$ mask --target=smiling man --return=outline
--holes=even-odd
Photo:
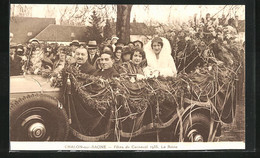
[[[75,57],[76,61],[75,65],[82,73],[91,74],[96,71],[95,67],[88,63],[87,58],[88,60],[88,53],[86,49],[84,48],[79,48],[75,50]]]
[[[100,60],[100,63],[101,69],[100,69],[93,73],[94,76],[101,76],[106,79],[114,77],[119,77],[119,76],[118,72],[114,69],[113,65],[114,61],[114,57],[112,51],[106,51],[102,53],[99,60]]]

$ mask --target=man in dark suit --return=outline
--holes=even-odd
[[[88,46],[88,60],[89,64],[91,64],[92,66],[96,66],[94,65],[98,57],[97,52],[97,42],[95,41],[89,41]]]
[[[10,48],[10,76],[14,76],[22,74],[22,58],[17,55],[16,50],[17,47],[15,45],[11,45]]]
[[[75,53],[75,57],[76,61],[75,65],[82,73],[91,74],[96,71],[95,67],[88,63],[90,62],[87,61],[88,57],[88,53],[86,49],[84,48],[79,48],[77,49],[76,49]]]
[[[99,69],[92,74],[95,76],[101,76],[106,79],[114,77],[119,77],[119,73],[114,69],[113,65],[114,61],[114,57],[112,51],[105,51],[104,53],[103,51],[100,57],[100,63],[101,69]]]

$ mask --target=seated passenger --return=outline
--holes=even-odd
[[[135,75],[136,79],[142,79],[144,78],[143,65],[141,63],[144,61],[145,57],[145,52],[140,48],[135,48],[132,53],[130,58],[131,60],[127,62],[123,63],[121,71],[121,73],[125,73],[131,76],[131,75]]]
[[[144,71],[146,76],[149,77],[163,76],[164,77],[175,77],[177,76],[177,72],[175,64],[173,59],[171,55],[172,50],[169,42],[166,38],[156,37],[151,41],[150,41],[145,45],[144,49],[146,54],[147,62],[147,66]]]
[[[75,55],[76,63],[71,64],[75,66],[80,70],[80,72],[88,74],[91,74],[96,71],[95,67],[88,63],[87,58],[88,60],[88,54],[87,49],[83,48],[77,48],[75,51]]]
[[[108,51],[113,52],[113,48],[112,45],[108,44],[109,45],[103,45],[103,48],[102,46],[100,50],[102,51],[99,52],[99,56],[94,64],[94,65],[97,69],[101,69],[100,62],[100,53],[101,55],[103,51],[104,52]]]
[[[100,58],[100,64],[101,68],[94,72],[93,75],[96,76],[101,76],[106,79],[114,77],[119,77],[119,76],[118,72],[114,69],[113,65],[114,61],[114,57],[112,51],[104,51],[106,52],[102,52]]]

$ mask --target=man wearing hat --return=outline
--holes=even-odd
[[[89,65],[90,63],[93,67],[98,57],[97,52],[97,42],[95,41],[89,41],[88,44],[88,59]]]
[[[29,42],[30,43],[33,45],[39,45],[40,43],[38,39],[34,38],[32,39],[30,39]]]
[[[29,42],[27,51],[32,52],[37,50],[38,52],[40,49],[40,43],[38,39],[34,38],[32,39],[30,39]],[[27,52],[26,54],[31,54]]]
[[[75,50],[80,47],[79,41],[77,40],[73,40],[70,44],[71,49],[71,53],[70,53],[73,58],[75,55]]]
[[[18,56],[16,52],[17,50],[17,46],[13,44],[11,45],[10,46],[10,76],[14,76],[22,74],[22,58]]]

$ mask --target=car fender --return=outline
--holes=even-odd
[[[59,91],[61,90],[58,88],[51,87],[51,81],[47,78],[43,78],[42,76],[38,75],[22,75],[20,76],[11,76],[10,79],[10,102],[17,99],[18,98],[31,94],[38,93],[42,93],[58,98],[60,97]]]

